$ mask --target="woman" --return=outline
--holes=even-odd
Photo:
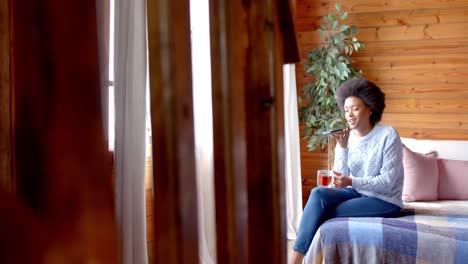
[[[338,105],[345,115],[349,128],[333,135],[337,142],[335,153],[334,176],[334,188],[318,187],[313,189],[304,210],[292,256],[291,263],[301,263],[319,226],[328,219],[338,217],[393,217],[398,215],[403,205],[401,198],[403,183],[402,145],[399,135],[395,129],[389,126],[378,124],[385,108],[385,95],[374,83],[362,78],[356,78],[345,82],[340,86],[337,92],[337,101]]]

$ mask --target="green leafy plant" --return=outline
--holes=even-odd
[[[320,37],[326,41],[324,45],[314,48],[307,56],[307,60],[305,64],[305,73],[315,76],[315,81],[306,85],[303,89],[303,93],[298,99],[301,106],[299,110],[299,119],[305,126],[304,138],[308,140],[308,147],[309,151],[313,151],[319,148],[324,149],[328,142],[328,136],[321,133],[333,129],[344,128],[346,124],[345,120],[336,103],[336,92],[341,83],[349,79],[360,76],[361,72],[351,65],[351,55],[355,52],[365,47],[356,37],[359,31],[355,25],[340,24],[341,21],[346,19],[348,15],[338,4],[335,7],[337,12],[331,13],[323,17],[324,23],[316,30],[320,32]]]

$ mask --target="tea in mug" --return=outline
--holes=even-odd
[[[317,185],[321,187],[331,187],[332,185],[332,181],[333,177],[332,176],[332,172],[328,170],[318,170],[317,173]]]

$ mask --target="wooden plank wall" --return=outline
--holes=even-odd
[[[353,56],[356,66],[363,70],[364,76],[378,84],[386,94],[386,109],[382,122],[396,127],[403,137],[434,139],[468,140],[468,0],[417,0],[413,1],[399,0],[376,1],[372,0],[333,1],[323,0],[297,0],[296,22],[301,48],[301,60],[303,61],[307,53],[320,43],[319,35],[314,31],[320,23],[319,18],[333,10],[336,2],[351,14],[345,23],[357,25],[360,29],[359,39],[366,44],[367,48]],[[318,168],[326,167],[326,155],[322,153],[308,153],[305,142],[301,142],[303,185],[303,198],[307,198],[310,190],[315,184],[314,176]],[[298,93],[302,91],[303,85],[312,79],[304,74],[303,67],[301,63],[297,68]]]

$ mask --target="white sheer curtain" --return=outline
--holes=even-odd
[[[116,216],[120,230],[122,245],[122,264],[144,264],[148,263],[146,239],[145,177],[145,126],[146,98],[147,51],[146,38],[146,0],[115,0],[114,62],[115,112],[115,158],[116,180]]]
[[[286,189],[287,227],[287,238],[292,240],[296,238],[298,228],[302,214],[302,195],[301,174],[300,151],[299,134],[298,111],[295,70],[295,65],[284,65],[283,70],[284,89],[285,137],[285,144],[286,170],[285,175]]]
[[[195,147],[196,155],[197,185],[198,194],[197,194],[199,209],[198,215],[199,217],[199,246],[200,262],[205,264],[216,263],[215,211],[214,196],[213,155],[213,137],[212,114],[211,87],[210,41],[209,14],[208,0],[190,0],[191,27],[192,55],[193,94],[194,104]]]

